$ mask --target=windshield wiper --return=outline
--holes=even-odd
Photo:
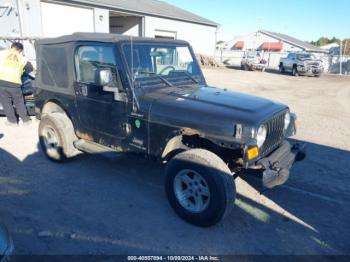
[[[171,87],[174,85],[170,83],[170,82],[160,75],[157,74],[157,73],[149,71],[138,71],[138,73],[140,73],[154,75],[156,76],[166,84]]]
[[[200,82],[192,76],[188,71],[184,70],[179,70],[177,71],[172,71],[178,73],[183,73],[187,76],[194,82],[197,84]]]

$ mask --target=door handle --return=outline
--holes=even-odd
[[[84,96],[87,96],[88,94],[88,90],[86,85],[82,85],[80,86],[81,90],[81,94]]]
[[[76,94],[78,95],[87,96],[88,94],[88,88],[86,84],[81,83],[77,83],[75,84],[76,88]]]

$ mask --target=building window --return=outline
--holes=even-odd
[[[173,31],[161,30],[156,29],[155,32],[155,33],[154,37],[157,38],[165,39],[176,40],[177,38],[177,32]]]

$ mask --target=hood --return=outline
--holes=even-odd
[[[188,100],[188,102],[198,103],[204,106],[211,106],[222,107],[228,110],[250,113],[258,112],[266,108],[274,105],[274,103],[270,100],[238,92],[228,91],[226,89],[222,89],[211,87],[202,87],[200,88],[187,90],[185,89],[180,89],[169,93],[168,95],[172,98],[176,99],[176,101],[181,101]]]
[[[284,105],[266,99],[238,92],[229,91],[223,89],[212,87],[186,86],[181,87],[171,87],[157,90],[146,95],[148,98],[153,97],[155,98],[152,103],[149,118],[150,122],[157,122],[178,127],[187,127],[210,132],[220,135],[228,132],[231,137],[234,124],[239,123],[248,126],[257,126],[271,116],[288,108]]]
[[[299,59],[298,60],[298,64],[300,64],[310,66],[318,66],[316,67],[322,66],[322,61],[317,59],[309,58],[301,58]]]
[[[321,62],[321,60],[312,58],[298,58],[299,61],[304,62]]]

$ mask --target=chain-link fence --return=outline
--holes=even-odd
[[[341,73],[346,75],[350,75],[350,56],[349,56],[330,55],[329,56],[329,68],[328,72],[334,74],[339,74],[341,71]]]

